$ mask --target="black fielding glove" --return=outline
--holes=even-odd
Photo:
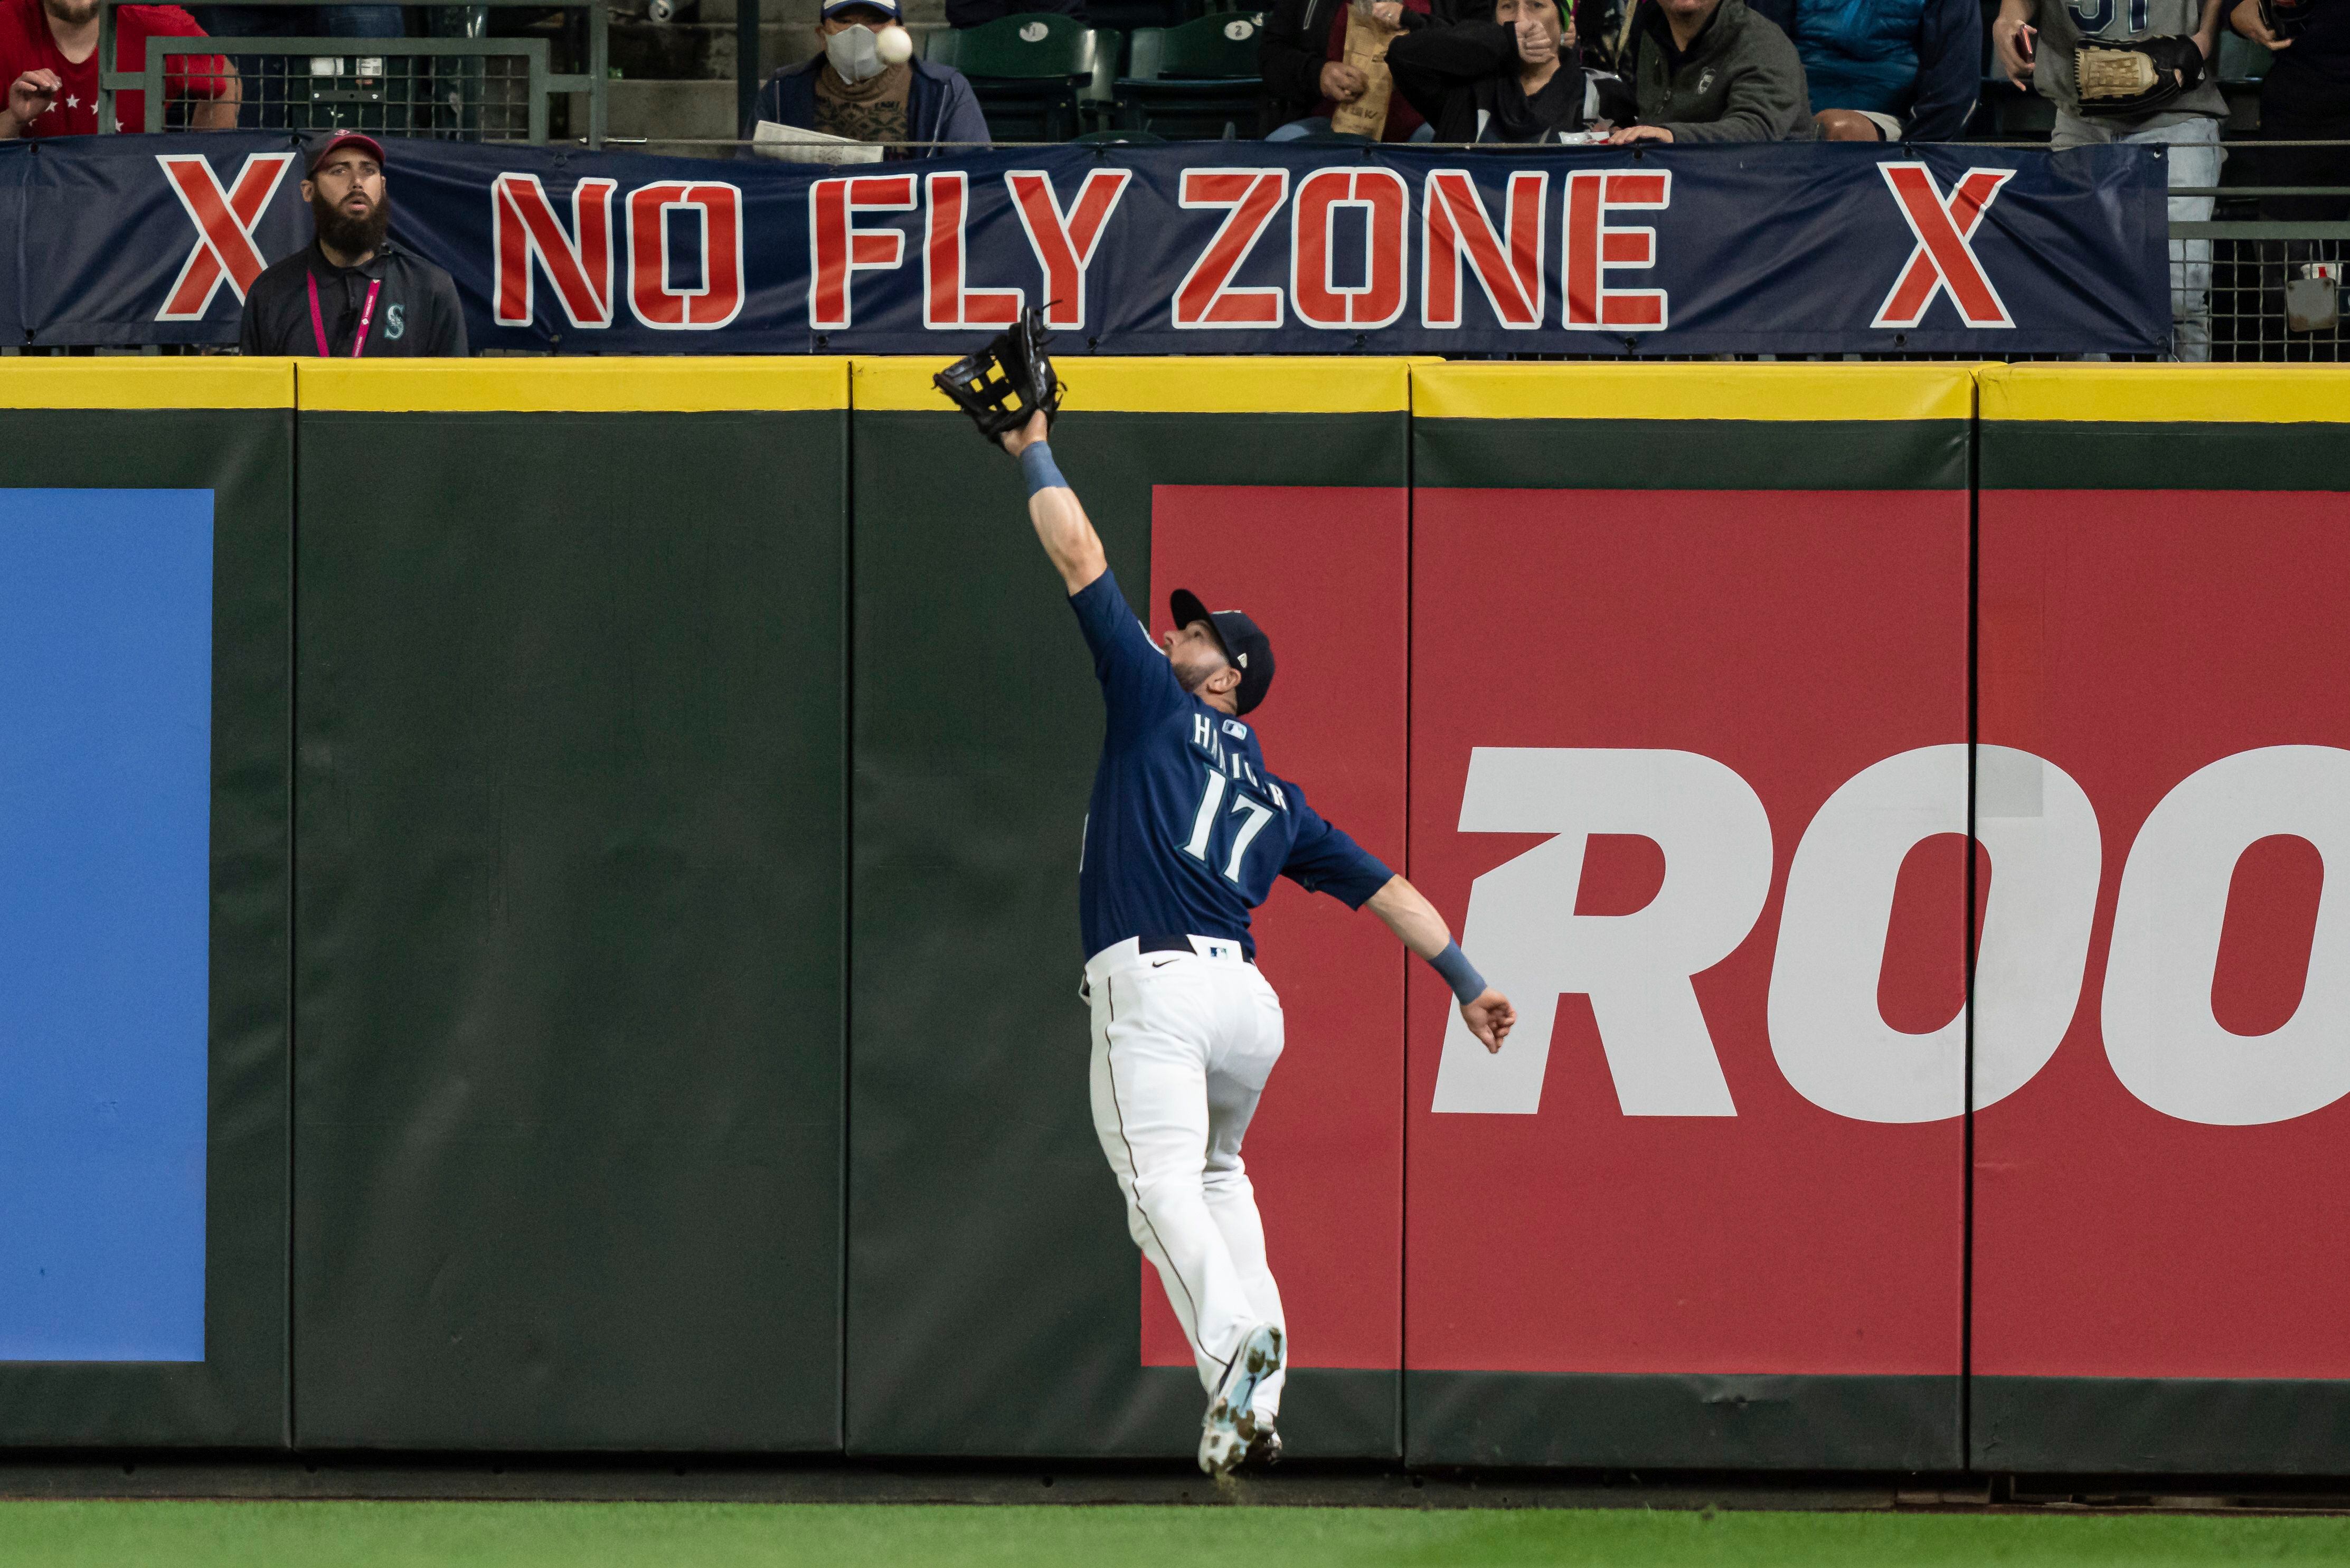
[[[935,386],[972,419],[984,441],[999,445],[1002,435],[1023,428],[1036,410],[1045,412],[1048,427],[1062,400],[1064,389],[1044,348],[1050,340],[1036,307],[1024,308],[1020,320],[982,351],[957,361],[933,377]]]

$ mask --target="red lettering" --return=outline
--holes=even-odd
[[[571,193],[571,234],[567,236],[536,175],[508,172],[499,175],[493,184],[494,295],[494,319],[500,326],[529,327],[535,319],[534,258],[553,286],[571,327],[605,329],[612,324],[614,306],[611,206],[618,183],[610,179],[580,179]]]
[[[1178,204],[1187,209],[1226,208],[1230,213],[1177,289],[1171,309],[1176,328],[1269,328],[1282,326],[1284,291],[1278,286],[1232,287],[1231,283],[1287,194],[1288,171],[1260,169],[1193,169],[1183,171]]]
[[[630,193],[627,205],[628,238],[630,260],[630,310],[639,323],[653,329],[712,330],[729,325],[739,313],[744,301],[743,234],[741,191],[732,184],[712,182],[664,182],[642,187]],[[680,210],[694,213],[699,222],[702,282],[691,289],[673,286],[668,215]]]
[[[1385,169],[1324,169],[1309,174],[1300,182],[1293,206],[1292,298],[1298,319],[1308,326],[1327,329],[1374,328],[1388,326],[1401,315],[1405,299],[1405,254],[1408,191],[1400,175]],[[1332,283],[1332,240],[1336,213],[1343,207],[1361,208],[1366,214],[1367,229],[1362,284],[1342,286]]]
[[[196,228],[198,236],[155,319],[161,321],[192,321],[203,318],[224,278],[240,302],[265,265],[252,239],[252,233],[295,156],[290,151],[248,155],[231,188],[224,192],[208,161],[200,155],[158,155],[166,178]]]
[[[1035,171],[1012,171],[1004,176],[1019,218],[1042,272],[1045,321],[1053,327],[1082,329],[1087,322],[1087,279],[1090,262],[1107,221],[1131,179],[1130,170],[1096,170],[1088,173],[1066,213],[1057,205],[1049,174]]]
[[[850,285],[858,271],[896,269],[903,264],[905,235],[897,229],[859,230],[854,223],[858,212],[907,211],[916,207],[915,177],[910,174],[824,179],[814,182],[809,192],[811,273],[808,316],[812,329],[840,330],[851,326]]]
[[[1609,212],[1627,209],[1661,209],[1669,205],[1669,172],[1583,171],[1568,175],[1564,241],[1563,327],[1588,330],[1663,329],[1668,322],[1668,296],[1663,289],[1617,289],[1607,287],[1605,273],[1611,268],[1651,268],[1656,263],[1655,230],[1645,227],[1615,227],[1606,222]]]
[[[1433,328],[1458,328],[1462,323],[1461,263],[1465,255],[1498,321],[1505,329],[1538,329],[1545,311],[1543,283],[1547,177],[1536,171],[1522,171],[1510,176],[1503,223],[1508,240],[1497,234],[1468,171],[1461,170],[1430,171],[1425,182],[1423,242],[1422,326]]]
[[[1916,327],[1937,293],[1946,288],[1969,328],[2011,327],[2013,320],[1970,247],[1970,235],[2014,170],[1970,169],[1945,203],[1923,162],[1887,162],[1878,166],[1917,243],[1908,263],[1872,323],[1875,327]]]
[[[960,171],[929,175],[925,179],[928,210],[924,258],[924,326],[936,329],[1006,326],[1018,319],[1024,300],[1020,289],[970,289],[965,286],[968,175]]]

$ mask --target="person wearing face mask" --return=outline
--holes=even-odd
[[[1434,126],[1437,142],[1542,142],[1592,130],[1596,123],[1631,118],[1629,96],[1617,78],[1586,70],[1576,59],[1575,26],[1554,0],[1496,0],[1489,20],[1469,19],[1405,33],[1389,45],[1388,58],[1397,89]]]
[[[902,26],[899,0],[831,0],[821,11],[825,53],[798,66],[780,68],[765,81],[741,137],[747,144],[761,119],[866,142],[911,144],[894,149],[890,156],[951,155],[985,145],[991,140],[984,116],[968,80],[956,69],[913,57],[912,40]]]

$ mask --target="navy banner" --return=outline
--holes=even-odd
[[[394,236],[450,270],[464,299],[473,347],[590,352],[934,352],[983,342],[1026,302],[1045,305],[1064,352],[1553,354],[1913,352],[1963,356],[2159,351],[2169,329],[2164,171],[2158,148],[2026,149],[1806,143],[1498,152],[1229,143],[1061,147],[840,169],[425,140],[388,142]],[[0,156],[0,213],[16,212],[22,247],[18,293],[0,292],[22,343],[234,342],[244,289],[263,266],[308,240],[296,157],[281,135],[101,136],[43,143]]]

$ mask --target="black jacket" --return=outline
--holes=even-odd
[[[240,327],[240,348],[243,354],[319,357],[306,278],[316,275],[320,317],[331,358],[349,356],[370,284],[381,283],[361,357],[465,357],[469,353],[464,320],[456,288],[449,274],[388,239],[370,261],[354,269],[337,268],[326,259],[315,242],[264,270],[248,293]]]
[[[1548,133],[1582,130],[1596,117],[1627,124],[1632,115],[1629,95],[1613,77],[1589,75],[1569,57],[1540,93],[1529,99],[1518,83],[1519,60],[1514,27],[1490,21],[1462,21],[1451,26],[1424,28],[1393,41],[1388,57],[1397,89],[1431,123],[1437,142],[1535,141]]]
[[[1277,0],[1267,12],[1260,35],[1259,63],[1264,84],[1263,129],[1269,130],[1295,119],[1312,115],[1325,98],[1320,84],[1321,68],[1331,60],[1329,35],[1335,16],[1344,9],[1347,0]],[[1432,18],[1406,9],[1402,24],[1407,33],[1426,26]]]

